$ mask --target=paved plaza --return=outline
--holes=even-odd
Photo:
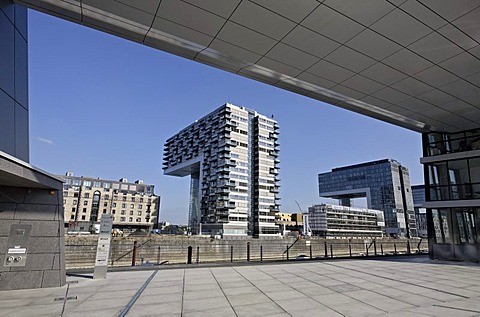
[[[188,268],[173,268],[163,267],[159,270],[118,272],[109,273],[106,280],[95,280],[78,276],[67,277],[68,284],[60,288],[0,292],[0,316],[186,316],[402,316],[480,316],[480,265],[431,261],[424,256],[407,257],[371,260],[298,261],[270,264],[258,264],[206,267],[202,266],[192,266]]]

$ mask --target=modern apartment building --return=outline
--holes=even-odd
[[[309,225],[313,235],[324,237],[341,237],[345,238],[360,237],[367,237],[371,238],[384,236],[385,223],[383,211],[364,208],[351,207],[327,204],[319,204],[308,208],[308,215]]]
[[[95,232],[95,226],[99,224],[100,220],[102,214],[111,214],[113,217],[113,227],[126,231],[133,231],[137,229],[144,229],[149,230],[157,225],[160,205],[160,196],[154,195],[154,185],[143,184],[143,181],[138,180],[133,183],[122,177],[119,181],[106,180],[98,178],[79,176],[74,176],[72,172],[67,172],[65,176],[60,176],[64,181],[63,189],[64,211],[64,220],[66,230],[75,232],[84,231]]]
[[[333,169],[329,172],[319,174],[319,188],[320,196],[330,198],[339,199],[342,206],[350,206],[351,199],[355,198],[366,197],[368,208],[383,211],[385,218],[386,234],[390,236],[407,237],[418,237],[408,168],[404,167],[398,162],[392,159],[384,159],[375,161],[343,167]]]
[[[276,121],[248,108],[237,106],[227,103],[184,129],[166,141],[164,151],[164,174],[175,176],[191,176],[189,215],[189,228],[193,234],[218,235],[225,237],[240,237],[244,236],[265,237],[279,237],[279,229],[275,222],[275,214],[279,209],[278,126]]]
[[[413,185],[412,188],[412,193],[414,205],[417,227],[418,237],[427,237],[428,233],[427,228],[427,223],[426,210],[423,206],[425,203],[425,185]]]

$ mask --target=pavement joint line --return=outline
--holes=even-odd
[[[62,310],[60,316],[63,316],[65,309],[68,296],[69,288],[70,288],[70,284],[67,284],[67,286],[65,296],[63,300]]]
[[[346,316],[345,315],[333,308],[326,305],[327,304],[322,303],[300,289],[294,287],[280,280],[276,279],[284,285],[288,286],[294,290],[317,302],[322,305],[334,311],[340,315],[342,316]],[[269,276],[273,278],[275,278],[275,277],[268,273],[259,269],[258,270]],[[294,275],[294,274],[290,272],[283,269],[280,269],[284,272]]]
[[[233,311],[235,315],[236,316],[238,317],[238,315],[231,303],[224,291],[222,287],[218,281],[211,268],[209,268],[210,271],[212,275],[219,287],[226,299]]]
[[[304,277],[289,271],[282,269],[281,270],[289,274],[291,274],[297,277],[313,283],[331,290],[336,293],[339,293],[339,292],[328,286],[323,285],[315,281],[311,281]],[[383,313],[387,313],[389,312],[382,309],[368,303],[362,301],[346,294],[340,293],[342,295],[350,298],[355,301],[359,302],[366,305],[378,310],[385,312]],[[340,314],[343,315],[342,313],[327,305],[313,298],[312,298],[303,292],[299,291],[303,294],[318,302],[319,303]],[[304,269],[305,270],[309,272],[311,272],[311,271]]]
[[[402,303],[415,307],[420,307],[422,306],[412,304],[406,301],[404,301],[393,296],[384,294],[380,292],[378,292],[373,289],[368,289],[362,288],[360,289],[364,290],[383,296],[387,297],[387,298],[402,302]],[[319,273],[314,271],[303,268],[303,270],[304,270],[311,273],[319,275]],[[348,284],[343,281],[333,277],[330,277],[330,278],[343,283]],[[404,292],[414,295],[420,295],[411,292],[405,291]],[[331,287],[325,286],[324,287],[334,290]],[[350,285],[352,285],[356,286],[357,285],[347,283]],[[341,293],[344,295],[346,294]]]
[[[457,310],[463,311],[476,313],[480,313],[480,311],[476,310],[472,310],[463,308],[454,307],[445,305],[440,305],[434,304],[431,306],[446,308]]]
[[[401,281],[396,279],[375,274],[363,271],[357,270],[353,268],[347,268],[329,263],[325,263],[325,265],[328,265],[347,270],[355,271],[361,273],[369,275],[376,277],[385,279],[402,283],[413,286],[415,286],[435,291],[467,299],[470,298],[470,297],[446,291],[441,290],[431,287],[416,284],[408,282]]]
[[[146,288],[155,276],[157,274],[158,270],[155,270],[149,277],[142,286],[135,294],[127,304],[123,310],[122,310],[118,316],[119,317],[124,317],[128,313],[131,308],[135,303]]]
[[[265,296],[277,306],[287,314],[290,316],[292,316],[291,314],[282,307],[274,300],[260,289],[247,278],[241,273],[233,267],[231,268],[246,280],[253,286],[257,289]],[[257,270],[257,271],[261,272],[265,274],[264,272],[255,267]]]
[[[185,291],[186,272],[186,269],[183,269],[183,274],[182,291],[181,308],[181,316],[183,316],[184,297]]]

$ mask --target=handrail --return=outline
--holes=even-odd
[[[283,253],[283,254],[287,253],[290,248],[294,246],[292,245],[295,245],[300,239],[300,237],[298,236],[293,243],[289,246],[287,246],[287,248]]]
[[[118,258],[114,260],[113,261],[113,262],[117,262],[119,260],[123,258],[134,251],[134,249],[132,249],[126,252],[126,253],[122,255]],[[146,244],[152,241],[152,239],[148,239],[148,240],[144,242],[137,247],[137,250]]]

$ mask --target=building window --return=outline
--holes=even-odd
[[[86,219],[86,216],[84,215],[82,215],[81,219],[84,220]]]
[[[131,197],[131,201],[134,202],[135,202],[135,197]]]
[[[134,213],[132,209],[130,212],[130,215],[134,215],[132,214]]]
[[[132,208],[134,208],[134,203],[133,205],[132,203],[130,208],[134,209]]]
[[[103,209],[103,214],[106,214],[107,210],[108,209]]]
[[[84,198],[89,198],[89,196],[90,198],[89,193],[85,193],[84,196]]]
[[[91,188],[91,181],[84,180],[86,181],[83,182],[83,186],[89,188]]]
[[[136,222],[141,222],[141,218],[136,218]]]
[[[123,208],[126,208],[126,204],[124,203],[123,202],[121,207]]]
[[[139,204],[138,207],[138,209],[142,209],[142,205]]]
[[[83,201],[83,205],[86,206],[88,205],[88,201],[84,200],[86,201]]]
[[[126,201],[126,197],[122,197],[122,201]]]
[[[101,182],[97,181],[94,181],[93,185],[94,183],[94,187],[99,188],[101,187]]]
[[[139,210],[137,213],[138,216],[141,216],[142,214],[141,210],[140,212]]]
[[[124,215],[126,214],[126,211],[125,210],[121,210],[121,214]]]
[[[77,205],[77,200],[73,200],[73,205]]]
[[[70,219],[73,220],[75,219],[75,215],[71,215]]]
[[[85,213],[87,212],[87,208],[83,208],[82,212]]]
[[[120,220],[121,222],[125,222],[126,220],[126,218],[125,217],[121,217]]]
[[[129,222],[133,222],[133,217],[129,217]]]
[[[115,214],[116,212],[116,210],[114,208],[112,211],[112,214]]]
[[[112,207],[116,207],[118,205],[114,202],[112,206]]]

